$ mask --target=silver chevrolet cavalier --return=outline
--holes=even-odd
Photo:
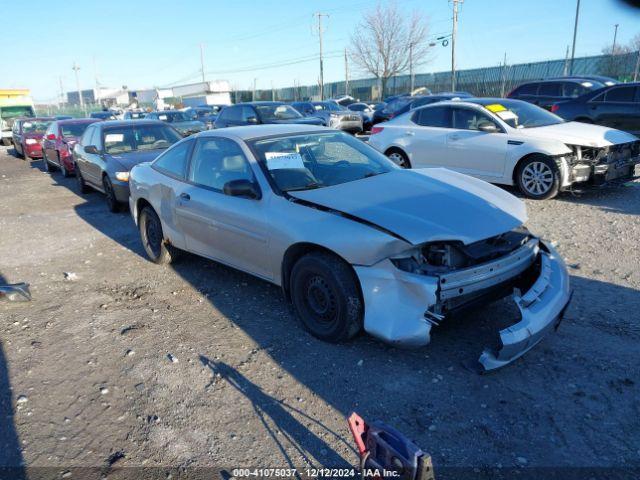
[[[148,257],[156,263],[169,263],[183,249],[244,271],[282,287],[302,323],[316,337],[333,343],[348,340],[362,330],[394,345],[418,347],[430,342],[430,331],[458,311],[511,295],[522,317],[511,326],[498,332],[498,347],[485,349],[478,362],[485,371],[503,366],[524,354],[559,324],[571,297],[567,268],[554,248],[525,229],[526,212],[524,204],[512,195],[485,182],[441,168],[403,170],[368,145],[344,133],[320,127],[300,125],[267,125],[229,128],[204,132],[178,142],[152,162],[135,166],[130,175],[130,207]]]

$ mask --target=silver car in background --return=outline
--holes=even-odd
[[[522,319],[499,333],[498,348],[484,350],[478,362],[487,371],[505,365],[529,350],[559,323],[570,299],[569,277],[563,261],[556,251],[522,226],[526,219],[525,205],[509,193],[482,181],[443,169],[404,170],[361,141],[336,130],[300,125],[265,125],[208,131],[180,141],[152,162],[136,166],[130,174],[130,207],[148,257],[156,263],[169,263],[183,249],[260,277],[281,287],[305,327],[318,338],[333,342],[347,341],[363,330],[391,344],[416,347],[430,343],[430,330],[458,311],[512,294]]]
[[[363,116],[358,112],[354,112],[339,104],[334,101],[323,101],[321,102],[311,102],[315,110],[315,116],[323,119],[327,127],[345,131],[351,133],[359,133],[363,131]]]

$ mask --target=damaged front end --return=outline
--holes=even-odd
[[[573,145],[569,145],[574,155],[563,157],[566,161],[566,170],[564,186],[569,186],[574,183],[586,182],[595,186],[601,186],[617,181],[626,181],[634,178],[635,166],[640,163],[640,140],[623,143],[602,147],[596,147]]]
[[[512,294],[522,318],[515,324],[499,332],[498,348],[484,350],[479,360],[482,370],[491,370],[506,365],[528,351],[559,323],[570,298],[569,277],[565,264],[553,248],[528,232],[524,227],[468,245],[450,241],[428,242],[397,258],[388,258],[370,267],[356,266],[366,305],[364,329],[371,334],[393,344],[415,347],[429,343],[431,329],[456,312],[493,301]]]

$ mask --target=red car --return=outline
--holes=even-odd
[[[42,150],[41,141],[45,132],[54,118],[48,117],[37,117],[35,118],[24,118],[16,120],[13,125],[12,134],[14,147],[17,155],[22,158],[42,158]]]
[[[65,178],[74,172],[74,163],[72,155],[74,145],[82,135],[89,124],[101,121],[98,119],[92,119],[85,118],[81,119],[68,119],[56,121],[50,124],[43,138],[42,145],[44,164],[45,170],[49,172],[55,169],[59,169]]]

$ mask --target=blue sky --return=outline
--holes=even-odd
[[[167,85],[178,81],[199,82],[200,56],[199,44],[204,44],[207,80],[228,79],[236,89],[249,89],[256,77],[258,88],[285,87],[295,83],[314,84],[318,76],[318,60],[259,70],[254,67],[303,60],[318,54],[318,39],[312,30],[314,11],[321,11],[331,15],[325,21],[325,82],[343,80],[344,62],[340,54],[348,44],[350,36],[364,12],[372,8],[375,0],[183,0],[179,2],[159,0],[110,1],[68,0],[58,2],[1,0],[3,52],[0,70],[0,87],[27,87],[38,101],[55,100],[59,92],[59,76],[66,91],[75,89],[75,79],[71,67],[75,59],[80,67],[81,89],[94,86],[94,59],[100,84],[114,87],[125,85],[132,89]],[[500,64],[506,51],[508,62],[513,63],[564,57],[566,48],[571,42],[576,0],[465,0],[460,9],[457,63],[459,69]],[[582,0],[576,56],[595,54],[612,41],[614,24],[619,23],[618,42],[625,43],[640,32],[640,10],[633,10],[618,0]],[[416,9],[424,14],[434,35],[451,33],[451,3],[447,0],[397,0],[398,8],[408,13]],[[450,69],[450,48],[435,46],[432,62],[420,68],[420,73]],[[368,76],[352,69],[352,78]]]

